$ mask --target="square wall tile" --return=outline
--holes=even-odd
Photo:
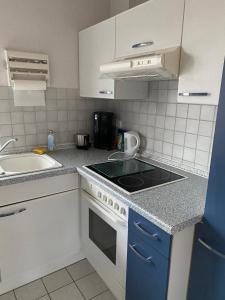
[[[187,118],[188,110],[188,104],[177,104],[177,107],[176,116],[180,118]]]
[[[174,130],[175,124],[175,117],[168,117],[170,116],[166,117],[165,122],[165,129],[170,130]]]
[[[177,105],[175,104],[167,104],[167,108],[166,115],[169,116],[175,117],[176,115],[176,109]]]
[[[190,162],[194,162],[195,160],[195,149],[188,148],[184,148],[184,150],[183,159]]]
[[[185,132],[186,131],[187,123],[187,119],[180,118],[176,118],[175,121],[175,131]]]
[[[193,119],[197,119],[197,121],[200,117],[200,113],[201,107],[200,105],[189,105],[188,114],[188,118]]]
[[[182,159],[183,157],[184,148],[181,146],[177,145],[173,145],[173,156],[176,158]]]
[[[199,164],[200,165],[206,166],[208,165],[209,153],[204,151],[197,150],[196,153],[195,163]]]
[[[174,144],[182,146],[184,145],[185,137],[185,133],[183,132],[175,132],[174,137]]]
[[[187,119],[187,125],[186,132],[189,133],[196,134],[198,133],[199,125],[199,120]]]
[[[211,143],[212,141],[210,137],[200,136],[198,136],[197,145],[197,149],[203,151],[209,152],[210,151]]]
[[[201,117],[200,115],[201,120],[212,121],[214,121],[214,117],[216,112],[216,106],[202,105],[201,112]]]
[[[0,125],[4,125],[11,124],[11,117],[10,113],[6,113],[0,112]]]
[[[199,131],[198,134],[204,136],[208,136],[209,138],[212,134],[213,128],[213,122],[207,121],[200,121],[199,127]]]
[[[187,133],[185,137],[185,147],[194,148],[194,149],[196,148],[197,140],[197,135],[193,134],[191,134]]]

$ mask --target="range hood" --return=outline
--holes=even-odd
[[[175,47],[177,48],[172,48],[155,52],[150,53],[147,55],[139,57],[127,58],[119,61],[115,61],[111,63],[104,64],[100,66],[100,78],[109,78],[117,80],[127,79],[132,80],[143,80],[147,81],[160,80],[165,80],[174,79],[178,78],[179,73],[180,51],[180,47]]]

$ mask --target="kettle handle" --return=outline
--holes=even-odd
[[[131,131],[128,133],[133,137],[130,137],[136,139],[136,145],[134,145],[132,151],[133,153],[137,152],[140,146],[140,137],[138,133]]]

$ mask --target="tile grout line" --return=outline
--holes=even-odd
[[[73,282],[77,288],[81,295],[85,300],[87,300],[83,293],[82,292],[79,288],[75,281],[67,269],[66,270],[67,272],[71,278]],[[84,278],[88,276],[89,274],[83,277],[81,278]],[[77,281],[80,280],[79,278]],[[91,274],[93,273],[90,273],[90,275]],[[92,272],[94,273],[96,272]]]

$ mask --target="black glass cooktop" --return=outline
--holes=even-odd
[[[133,193],[160,185],[176,181],[184,178],[184,177],[175,173],[169,171],[147,163],[137,159],[131,159],[124,161],[117,161],[109,162],[87,166],[87,168],[91,170],[105,178],[111,182],[115,184],[129,193]]]

